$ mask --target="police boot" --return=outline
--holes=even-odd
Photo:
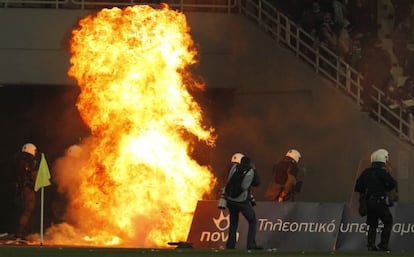
[[[378,249],[379,251],[390,252],[390,250],[387,245],[379,243],[381,244],[378,245]]]
[[[378,248],[374,245],[368,245],[367,249],[368,247],[368,251],[378,251]]]

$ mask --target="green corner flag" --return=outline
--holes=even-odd
[[[35,184],[34,190],[37,192],[40,188],[45,187],[51,185],[50,178],[51,177],[50,174],[47,162],[43,153],[41,155],[41,159],[39,168],[36,179]]]

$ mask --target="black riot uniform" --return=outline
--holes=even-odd
[[[16,234],[16,238],[25,238],[30,232],[30,228],[29,222],[35,208],[36,196],[34,189],[35,182],[38,168],[39,164],[39,160],[38,156],[33,156],[32,154],[25,152],[20,152],[16,159],[17,185],[18,192],[21,209]]]
[[[389,251],[388,247],[393,221],[393,217],[388,208],[393,205],[388,196],[388,192],[397,188],[397,183],[387,170],[384,162],[372,162],[372,166],[364,170],[356,181],[355,190],[361,194],[366,194],[367,215],[366,222],[369,227],[367,236],[368,246],[368,250],[378,250]],[[375,244],[376,236],[379,220],[381,220],[384,225],[381,235],[381,241],[377,248]]]

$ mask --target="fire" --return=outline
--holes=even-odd
[[[194,140],[203,141],[210,146],[214,146],[213,129],[203,125],[202,110],[187,89],[203,87],[187,71],[189,66],[195,63],[196,51],[184,15],[164,5],[158,10],[144,4],[123,9],[115,8],[102,10],[81,20],[78,28],[73,31],[71,43],[71,67],[68,74],[76,79],[81,90],[77,105],[83,119],[93,133],[88,142],[88,153],[79,169],[71,173],[70,183],[58,176],[59,189],[68,195],[69,205],[65,218],[67,223],[52,227],[46,234],[51,243],[59,244],[112,245],[142,247],[164,247],[168,241],[186,240],[196,202],[212,191],[216,181],[209,167],[200,165],[190,157]],[[72,169],[75,161],[71,161]]]

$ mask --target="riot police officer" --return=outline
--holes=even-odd
[[[298,165],[301,155],[299,151],[294,149],[290,149],[283,158],[279,161],[273,166],[272,175],[272,179],[271,183],[266,191],[265,196],[266,200],[275,200],[278,202],[290,201],[294,201],[295,186],[297,182],[297,177],[299,170]]]
[[[34,189],[36,177],[40,162],[37,148],[33,143],[28,143],[23,146],[21,151],[17,157],[16,163],[17,181],[17,185],[18,193],[20,197],[21,207],[21,213],[19,218],[18,225],[16,233],[16,237],[23,239],[29,234],[29,222],[35,208],[36,195]]]
[[[239,152],[238,152],[233,154],[230,160],[230,162],[226,169],[223,173],[221,177],[221,182],[223,185],[220,189],[219,199],[218,204],[218,208],[221,209],[225,209],[227,206],[227,201],[225,197],[225,193],[224,191],[226,182],[227,182],[230,171],[233,167],[241,163],[241,160],[244,156],[245,155]]]
[[[257,219],[255,211],[254,211],[250,197],[251,193],[251,187],[257,187],[260,183],[260,179],[248,156],[243,156],[240,161],[240,164],[236,164],[229,170],[228,181],[226,188],[228,187],[232,177],[238,174],[244,174],[241,178],[241,193],[236,196],[231,196],[227,195],[227,189],[226,192],[227,206],[229,213],[229,226],[228,239],[226,243],[226,249],[235,249],[237,239],[237,235],[236,235],[239,222],[239,214],[241,213],[248,223],[248,229],[246,246],[248,250],[259,250],[264,248],[256,244]]]
[[[367,246],[369,251],[389,251],[388,247],[393,221],[393,217],[390,211],[389,207],[392,206],[392,202],[388,196],[388,192],[397,188],[397,181],[392,177],[387,168],[387,163],[389,159],[388,151],[384,149],[378,149],[371,154],[371,167],[366,168],[357,179],[355,187],[355,191],[361,194],[366,194],[365,200],[366,198],[367,215],[366,222],[369,227],[367,237]],[[376,232],[379,224],[379,220],[381,220],[384,226],[381,232],[380,243],[376,247]]]

